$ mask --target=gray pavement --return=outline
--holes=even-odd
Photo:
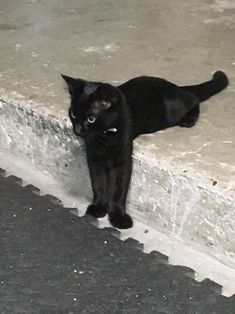
[[[136,314],[235,314],[235,297],[227,298],[220,295],[220,287],[207,279],[201,283],[195,282],[192,270],[184,267],[168,265],[166,257],[156,252],[145,254],[138,248],[138,243],[131,240],[123,242],[113,236],[112,229],[99,230],[95,227],[89,217],[80,218],[70,213],[69,209],[61,207],[55,199],[49,195],[42,197],[35,194],[36,189],[32,186],[20,186],[20,180],[15,177],[6,177],[0,176],[0,245],[1,252],[0,267],[0,314],[25,313],[29,314],[36,313],[60,314],[71,313],[95,313],[100,314],[125,313]]]

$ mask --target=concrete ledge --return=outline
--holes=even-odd
[[[208,255],[229,266],[235,268],[234,256],[235,252],[235,217],[234,194],[232,190],[228,191],[201,175],[192,168],[185,165],[176,160],[170,162],[163,158],[158,159],[151,151],[148,145],[150,136],[142,136],[135,144],[133,173],[128,203],[128,211],[139,221],[161,231],[166,235],[183,242],[190,241],[191,245],[196,247],[201,246]],[[0,149],[5,152],[9,151],[19,159],[28,163],[30,169],[35,168],[56,182],[60,182],[60,187],[71,201],[74,206],[79,208],[81,214],[85,212],[85,207],[80,205],[87,203],[91,197],[91,191],[83,144],[72,135],[69,122],[65,116],[56,115],[43,107],[35,106],[33,111],[31,104],[23,99],[1,90],[0,101]],[[160,138],[162,134],[153,135]]]
[[[45,174],[59,179],[65,176],[69,178],[69,184],[64,181],[65,189],[71,194],[80,195],[87,198],[89,194],[89,180],[87,173],[86,162],[82,145],[77,139],[73,137],[68,121],[62,117],[56,116],[48,110],[39,106],[38,111],[31,108],[31,103],[6,93],[2,89],[0,99],[0,146],[2,150],[9,150],[20,159],[28,160],[29,165],[37,168]]]
[[[189,168],[186,173],[184,165],[176,162],[168,164],[163,160],[158,160],[147,151],[142,153],[143,148],[138,143],[134,158],[135,162],[130,199],[130,207],[135,209],[134,216],[139,214],[138,218],[153,227],[156,226],[168,234],[171,233],[174,237],[183,238],[205,246],[216,255],[216,253],[222,254],[221,261],[224,255],[234,257],[235,249],[234,241],[235,229],[235,215],[234,198],[232,192],[225,191],[211,184],[206,184],[205,178],[199,178],[193,170]]]

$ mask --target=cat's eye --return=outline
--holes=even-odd
[[[92,124],[93,123],[96,121],[96,117],[92,116],[88,116],[87,119],[88,122]]]
[[[73,119],[76,119],[76,117],[72,111],[70,111],[70,114]]]
[[[106,101],[102,101],[102,107],[105,109],[107,109],[111,107],[111,102]]]

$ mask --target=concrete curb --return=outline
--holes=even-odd
[[[128,211],[139,221],[181,242],[190,242],[193,248],[201,247],[206,254],[231,268],[235,268],[234,256],[235,252],[235,245],[233,240],[235,236],[235,209],[233,193],[213,185],[210,181],[204,179],[192,169],[185,170],[185,166],[176,162],[168,163],[163,160],[158,160],[142,145],[143,139],[135,143],[134,163],[132,179],[128,202]],[[56,181],[60,181],[62,188],[69,197],[88,202],[91,197],[91,191],[83,144],[73,136],[68,120],[63,116],[56,115],[39,105],[36,111],[29,102],[1,91],[0,96],[0,150],[9,151],[17,157],[27,162],[29,166],[35,168]]]

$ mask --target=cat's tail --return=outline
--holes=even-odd
[[[199,99],[199,103],[206,100],[212,96],[218,93],[227,87],[229,83],[228,79],[225,73],[221,71],[216,71],[218,72],[215,72],[212,79],[211,80],[198,85],[188,86],[186,86],[180,87],[184,90],[190,93],[191,93]]]

